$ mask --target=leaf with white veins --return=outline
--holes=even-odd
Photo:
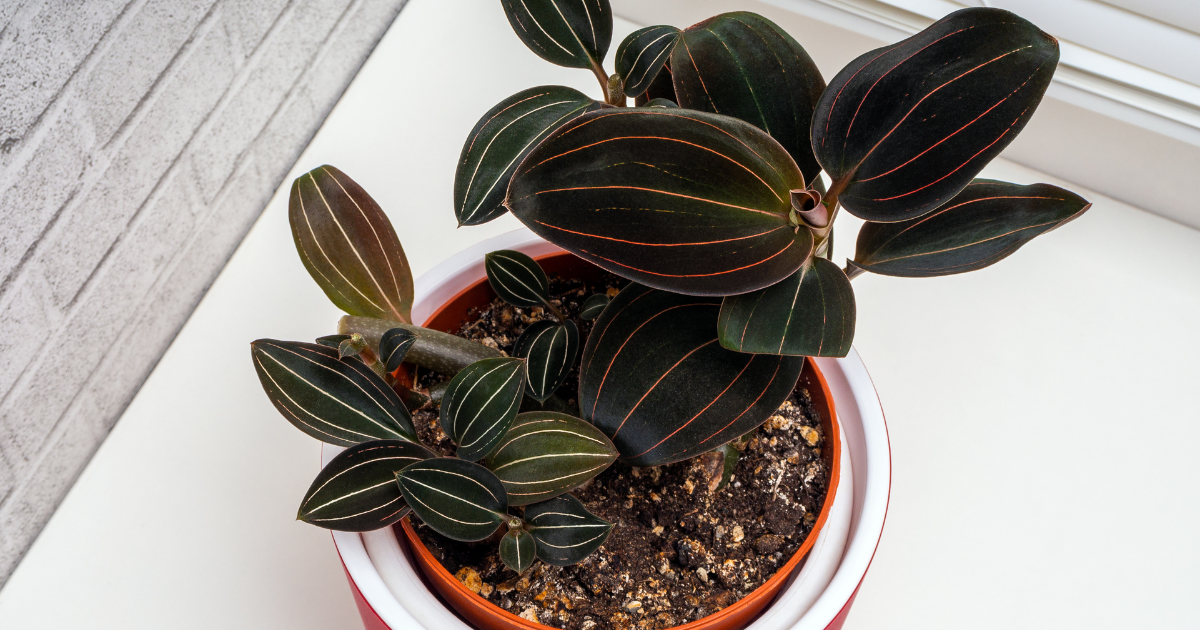
[[[458,446],[457,457],[473,461],[485,457],[493,450],[510,426],[518,411],[524,387],[525,362],[520,358],[500,357],[475,362],[455,376],[448,385],[441,404],[440,419],[443,430]]]
[[[556,566],[567,566],[581,561],[603,544],[612,528],[612,524],[590,513],[577,498],[567,494],[525,507],[525,519],[535,540],[538,557],[549,564]]]
[[[466,542],[486,539],[508,518],[506,512],[508,505],[504,487],[494,474],[478,464],[454,457],[441,457],[409,465],[395,476],[405,499],[416,515],[427,525],[442,535],[452,539]]]
[[[582,484],[605,470],[619,455],[614,445],[599,429],[573,416],[549,411],[520,413],[497,448],[486,461],[487,467],[495,473],[505,485],[511,505],[524,505],[552,498]]]
[[[314,525],[337,531],[373,531],[397,522],[409,511],[395,479],[396,473],[414,463],[436,456],[419,444],[395,440],[376,440],[352,446],[338,455],[324,467],[307,492],[300,507],[297,518]]]
[[[551,320],[541,320],[530,325],[518,339],[514,346],[513,355],[526,360],[526,372],[527,390],[530,396],[539,402],[543,402],[557,391],[566,379],[575,364],[580,347],[580,337],[577,325],[569,320],[561,324]]]

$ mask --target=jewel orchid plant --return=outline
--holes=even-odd
[[[1021,185],[975,177],[1024,128],[1048,87],[1059,57],[1057,40],[1010,12],[986,7],[958,10],[906,40],[863,54],[826,83],[803,47],[771,21],[752,13],[725,13],[690,27],[652,26],[634,32],[618,46],[614,75],[601,65],[611,41],[612,14],[607,0],[501,0],[513,30],[532,51],[553,64],[590,70],[599,78],[603,101],[563,86],[535,87],[510,96],[483,115],[465,141],[455,179],[454,208],[459,225],[479,225],[509,212],[544,239],[631,282],[613,298],[598,293],[587,299],[578,318],[596,321],[584,342],[577,323],[563,314],[538,263],[520,252],[494,251],[484,259],[489,282],[500,298],[519,308],[541,307],[550,316],[526,326],[509,357],[489,346],[412,323],[413,280],[396,232],[378,205],[350,177],[326,165],[294,181],[288,217],[301,261],[332,302],[346,312],[335,334],[310,343],[261,340],[252,343],[253,362],[269,398],[293,425],[317,439],[347,448],[322,470],[301,503],[299,519],[334,530],[365,531],[392,525],[410,511],[440,534],[464,542],[498,537],[500,558],[520,572],[537,558],[557,566],[579,561],[602,544],[612,527],[568,494],[619,459],[633,466],[658,466],[713,452],[722,454],[728,480],[745,437],[768,418],[795,389],[806,356],[845,357],[851,346],[857,316],[851,279],[863,273],[927,278],[981,269],[1008,256],[1028,241],[1077,217],[1091,205],[1072,192],[1047,184]],[[454,457],[440,457],[419,442],[410,411],[437,407],[442,431],[458,446]],[[842,268],[831,261],[834,221],[842,208],[863,220],[854,257]],[[579,375],[578,408],[569,408],[556,393],[576,368]],[[446,375],[442,384],[423,390],[410,376],[417,368]]]

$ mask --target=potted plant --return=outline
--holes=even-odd
[[[390,527],[412,512],[424,534],[405,523],[402,530],[432,585],[470,621],[483,627],[581,627],[741,627],[768,603],[817,538],[838,487],[840,440],[828,388],[806,357],[844,357],[851,351],[856,316],[851,279],[864,272],[919,278],[965,272],[998,262],[1032,238],[1076,218],[1090,206],[1080,196],[1049,184],[1021,185],[974,178],[1023,128],[1048,86],[1058,58],[1057,41],[1013,13],[991,8],[958,10],[905,41],[864,54],[826,83],[802,47],[772,22],[752,13],[727,13],[685,29],[655,25],[632,33],[617,49],[615,75],[600,65],[611,42],[612,16],[606,1],[506,2],[510,25],[531,50],[551,63],[592,70],[600,80],[603,102],[561,85],[530,88],[502,101],[480,119],[465,143],[455,180],[454,209],[460,225],[478,225],[510,211],[534,233],[569,253],[540,261],[562,273],[552,277],[520,248],[489,251],[484,260],[488,286],[464,287],[439,325],[413,324],[414,283],[394,227],[364,189],[332,166],[317,168],[293,182],[290,206],[291,229],[304,266],[333,302],[346,312],[337,333],[309,343],[262,339],[251,344],[254,364],[270,400],[293,425],[327,443],[347,448],[326,464],[301,503],[299,519],[334,530],[358,532]],[[520,603],[559,595],[566,610],[576,606],[549,577],[508,612],[488,601],[479,568],[526,582],[546,566],[579,566],[571,576],[599,598],[624,591],[605,571],[633,581],[683,580],[694,591],[711,582],[731,595],[686,604],[687,611],[656,609],[632,598],[606,616],[578,616]],[[714,524],[712,501],[686,514],[664,508],[634,512],[633,499],[671,504],[669,492],[737,497],[764,468],[745,464],[758,456],[810,465],[783,487],[797,502],[785,515],[753,513],[760,537]],[[660,554],[633,561],[643,573],[616,570],[617,556],[593,560],[615,525],[590,510],[573,492],[670,542]],[[866,221],[844,269],[831,261],[834,220],[842,208]],[[710,545],[735,539],[743,554],[712,566]],[[496,335],[469,339],[470,327],[488,326]],[[486,558],[468,567],[455,553]],[[678,587],[666,585],[663,600],[678,598]],[[453,580],[447,564],[465,564]],[[680,483],[658,487],[663,474]]]

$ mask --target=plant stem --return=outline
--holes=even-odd
[[[556,307],[548,300],[543,300],[543,303],[548,309],[554,317],[558,320],[560,324],[566,324],[567,318],[562,314],[560,310]]]
[[[605,103],[610,104],[615,104],[609,89],[609,76],[604,69],[600,62],[593,61],[592,70],[601,85]]]
[[[340,334],[361,333],[372,348],[377,349],[382,335],[388,330],[395,328],[403,328],[415,334],[417,339],[406,355],[406,361],[444,374],[453,375],[478,360],[503,356],[500,351],[454,335],[414,325],[367,317],[343,316],[337,325]]]

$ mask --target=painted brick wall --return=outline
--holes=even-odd
[[[2,585],[142,383],[406,0],[8,0],[0,2],[0,581]]]

